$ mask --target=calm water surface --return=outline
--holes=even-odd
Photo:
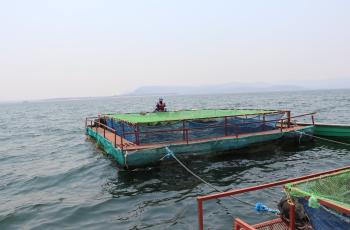
[[[151,111],[157,97],[123,97],[60,101],[54,101],[8,104],[0,104],[0,229],[185,229],[197,229],[196,196],[213,192],[211,188],[193,178],[173,160],[165,161],[158,167],[141,171],[122,171],[96,147],[95,143],[87,138],[84,133],[84,118],[98,113]],[[182,159],[193,171],[222,190],[241,187],[278,179],[297,176],[343,166],[350,164],[350,148],[320,141],[298,145],[294,141],[286,143],[272,143],[257,147],[237,151],[227,155],[213,158]],[[170,96],[165,98],[169,109],[204,108],[258,108],[291,109],[294,114],[316,111],[318,121],[337,123],[349,123],[350,103],[350,90],[300,92],[186,96]],[[243,218],[251,223],[271,218],[268,214],[256,214],[253,207],[228,198],[205,203],[205,224],[212,229],[231,229],[233,216]],[[274,208],[282,193],[281,188],[240,196],[240,199],[253,203],[260,201]]]

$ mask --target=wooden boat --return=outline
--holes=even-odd
[[[326,137],[338,139],[349,140],[350,142],[350,125],[338,124],[317,123],[314,123],[315,128],[314,133],[314,135],[322,137]],[[306,126],[312,125],[312,123],[298,123],[299,125]]]
[[[286,138],[300,137],[300,132],[313,134],[314,130],[314,125],[303,126],[297,125],[291,123],[291,112],[282,110],[273,110],[219,109],[205,109],[201,110],[190,110],[156,113],[103,114],[96,117],[92,117],[86,118],[86,131],[89,136],[95,139],[104,151],[113,157],[120,166],[124,168],[134,168],[143,167],[159,163],[165,156],[165,146],[171,146],[172,150],[179,155],[209,155],[209,156],[231,150],[242,148],[251,145]],[[302,115],[303,116],[313,116],[313,113]]]

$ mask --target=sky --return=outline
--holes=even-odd
[[[341,78],[350,79],[350,1],[346,0],[274,0],[219,1],[175,0],[127,0],[95,1],[85,0],[35,1],[0,0],[0,78],[1,82],[0,101],[71,97],[106,96],[127,93],[140,86],[155,85],[198,85],[219,84],[229,82],[256,82],[283,83],[330,80]]]

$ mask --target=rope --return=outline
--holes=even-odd
[[[299,133],[302,135],[310,136],[311,137],[322,140],[331,142],[344,145],[349,146],[350,146],[350,144],[348,143],[337,141],[331,139],[320,137],[314,135],[308,134],[307,133],[295,130],[293,131]]]
[[[197,175],[192,171],[176,157],[172,150],[171,150],[167,147],[165,147],[166,153],[167,151],[166,157],[172,156],[185,170],[196,178],[204,183],[213,189],[218,192],[225,192],[221,190],[220,190],[213,185],[203,179]],[[256,205],[249,202],[241,200],[236,197],[232,196],[229,196],[232,198],[242,203],[256,207],[254,206]]]

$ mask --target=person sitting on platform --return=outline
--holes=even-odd
[[[164,101],[163,103],[163,98],[159,98],[159,100],[157,104],[156,103],[156,107],[154,111],[155,112],[166,112],[166,105]]]

